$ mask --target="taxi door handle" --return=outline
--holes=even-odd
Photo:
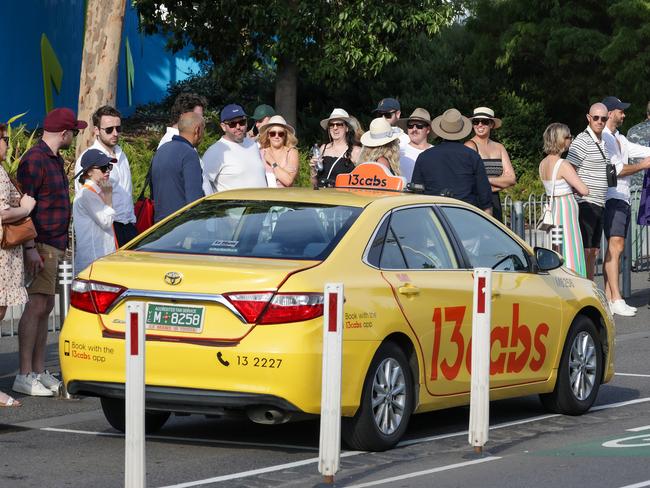
[[[420,289],[417,287],[410,284],[405,284],[407,285],[401,286],[398,289],[399,293],[408,296],[418,295],[420,293]]]

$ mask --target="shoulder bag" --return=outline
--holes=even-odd
[[[3,249],[9,249],[23,244],[35,238],[37,234],[35,227],[30,216],[28,216],[10,223],[2,223],[2,238],[0,246]],[[11,182],[21,196],[23,195],[16,182],[15,183],[12,178]]]
[[[154,203],[153,199],[145,196],[146,189],[149,187],[151,191],[151,195],[153,195],[152,178],[152,167],[153,159],[152,162],[147,173],[143,187],[139,196],[134,206],[134,211],[136,218],[136,222],[135,227],[139,234],[150,228],[154,222]]]
[[[599,144],[595,141],[594,141],[605,162],[605,167],[607,183],[608,187],[617,187],[617,176],[616,167],[613,163],[609,162],[607,158]]]
[[[548,232],[555,226],[554,219],[553,211],[554,207],[554,194],[557,174],[559,170],[561,163],[563,160],[561,157],[555,164],[552,175],[552,185],[551,194],[548,202],[544,205],[543,214],[536,228],[544,232]]]

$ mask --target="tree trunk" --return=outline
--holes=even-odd
[[[77,158],[93,142],[92,115],[98,108],[104,105],[110,105],[115,106],[119,57],[126,0],[87,0],[86,20],[78,104],[78,118],[88,122],[89,127],[78,135],[76,143],[76,152]]]
[[[276,112],[283,116],[290,125],[296,128],[297,116],[296,108],[297,102],[297,68],[294,62],[284,57],[278,60],[275,93],[275,106]]]

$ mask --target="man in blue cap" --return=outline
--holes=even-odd
[[[247,121],[248,117],[242,107],[236,104],[228,104],[222,110],[220,115],[221,125],[224,135],[206,151],[203,157],[205,175],[212,186],[213,191],[222,191],[240,188],[248,188],[267,187],[264,165],[256,142],[246,137]]]
[[[384,117],[392,127],[394,133],[399,135],[400,145],[408,144],[410,141],[408,135],[397,125],[401,115],[401,107],[399,101],[394,98],[383,98],[378,104],[377,108],[373,112],[374,117]]]

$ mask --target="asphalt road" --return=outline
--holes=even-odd
[[[617,318],[616,377],[601,388],[595,408],[580,418],[546,414],[536,396],[491,403],[490,438],[483,455],[475,455],[467,442],[468,408],[458,408],[414,416],[404,441],[394,450],[382,453],[344,452],[335,486],[446,487],[500,487],[544,486],[636,488],[650,485],[650,365],[647,358],[650,350],[650,284],[647,272],[633,275],[633,295],[627,302],[640,308],[635,318]],[[147,482],[150,487],[219,486],[271,487],[280,486],[315,486],[322,481],[317,469],[319,424],[313,421],[277,426],[259,426],[240,418],[221,419],[189,416],[172,418],[158,434],[147,438]],[[96,399],[67,400],[46,398],[21,398],[25,405],[19,409],[0,409],[0,487],[115,487],[124,485],[124,438],[106,424]],[[0,338],[0,388],[9,391],[17,363],[16,338]],[[48,358],[49,367],[57,369],[56,337],[53,333]]]

